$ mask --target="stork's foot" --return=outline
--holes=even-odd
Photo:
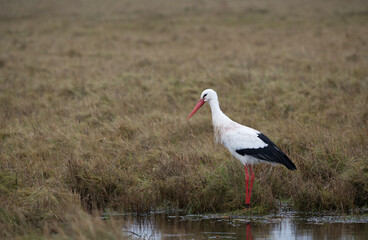
[[[250,210],[251,209],[250,204],[245,204],[245,206],[244,210]]]

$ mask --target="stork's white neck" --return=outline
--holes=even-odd
[[[212,120],[214,127],[214,128],[219,127],[221,127],[233,121],[223,113],[220,108],[218,99],[216,98],[214,99],[212,99],[208,102],[210,106],[212,115]]]

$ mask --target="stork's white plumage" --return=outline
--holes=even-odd
[[[296,170],[296,166],[292,162],[270,139],[260,132],[247,126],[244,126],[233,121],[222,112],[220,108],[217,93],[211,89],[205,89],[202,93],[199,101],[187,119],[191,118],[194,114],[205,102],[209,103],[211,110],[215,137],[216,141],[225,146],[235,158],[239,160],[245,167],[246,179],[246,206],[249,207],[252,187],[253,186],[254,176],[251,165],[262,162],[264,163],[281,164],[292,170]],[[249,181],[248,167],[250,171],[251,181],[248,189]]]

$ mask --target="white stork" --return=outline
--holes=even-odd
[[[246,191],[246,208],[250,208],[250,199],[254,178],[254,174],[252,170],[252,164],[260,163],[281,164],[291,170],[296,170],[296,167],[286,154],[281,151],[270,139],[260,132],[247,126],[244,126],[233,121],[222,112],[220,108],[217,93],[211,89],[207,89],[202,92],[200,99],[188,117],[187,120],[192,117],[199,108],[206,102],[208,102],[210,106],[212,114],[212,120],[214,128],[215,140],[225,146],[233,156],[243,164],[245,169]],[[250,186],[249,183],[249,178],[248,167],[250,172]]]

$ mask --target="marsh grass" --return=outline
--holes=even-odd
[[[253,203],[261,212],[275,208],[279,200],[292,202],[295,209],[308,211],[329,210],[347,211],[366,205],[368,198],[368,48],[367,5],[365,1],[344,2],[340,1],[200,1],[111,1],[106,2],[64,1],[35,1],[1,2],[0,19],[0,221],[3,236],[9,237],[31,232],[49,238],[97,238],[111,230],[111,239],[119,232],[113,226],[87,214],[85,226],[81,218],[82,210],[92,213],[106,209],[121,211],[146,211],[157,208],[178,208],[193,212],[222,212],[242,209],[244,201],[244,169],[223,147],[214,144],[209,107],[202,108],[189,122],[185,120],[204,88],[217,89],[223,111],[234,120],[262,131],[284,150],[296,164],[298,171],[291,172],[282,167],[255,166],[256,178],[252,199]],[[102,232],[87,233],[92,226]]]

